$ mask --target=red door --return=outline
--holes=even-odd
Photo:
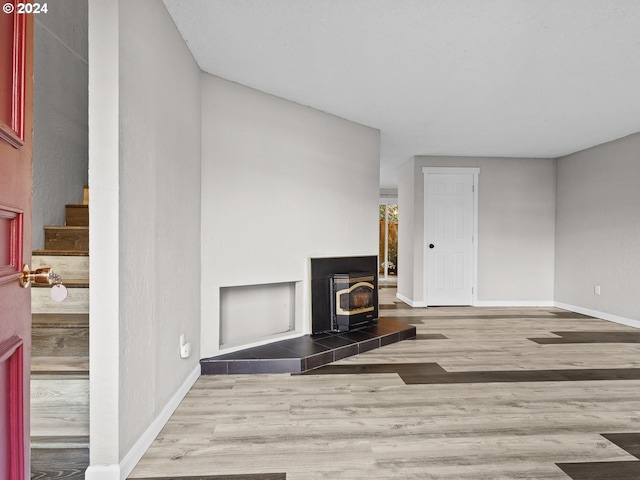
[[[31,16],[7,13],[15,3],[3,1],[3,10],[0,14],[0,479],[23,480],[29,475],[29,379],[30,375],[31,321],[30,290],[21,288],[18,280],[24,263],[30,263],[31,247],[32,165],[32,99],[33,25]]]

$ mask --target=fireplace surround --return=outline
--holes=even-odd
[[[353,257],[333,257],[311,258],[311,309],[312,335],[327,332],[343,332],[367,326],[375,323],[378,317],[378,256],[355,256]]]

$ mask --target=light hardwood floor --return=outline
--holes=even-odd
[[[628,332],[630,340],[639,330],[553,308],[442,308],[412,309],[396,302],[393,288],[382,288],[381,292],[381,314],[417,325],[418,339],[400,342],[337,362],[342,370],[319,370],[317,375],[284,375],[203,376],[199,379],[129,478],[173,478],[195,476],[283,472],[288,480],[387,479],[526,479],[545,480],[570,478],[556,463],[573,462],[632,461],[638,459],[600,435],[604,433],[640,432],[640,343],[620,343],[597,343],[598,332]],[[561,381],[544,381],[544,372],[571,370],[589,376],[595,368],[608,379],[623,371],[632,379],[571,381],[571,375]],[[392,368],[419,368],[435,362],[447,372],[431,378],[428,372],[417,378],[431,383],[406,383]],[[596,343],[543,344],[529,339],[559,337],[550,332],[594,332]],[[513,372],[535,375],[531,381],[513,381]],[[464,372],[464,383],[449,383],[452,372]],[[495,372],[492,382],[476,372]],[[382,366],[392,373],[365,373]]]

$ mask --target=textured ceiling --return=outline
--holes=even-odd
[[[557,157],[640,131],[640,0],[163,0],[203,71],[381,130],[381,187],[397,186],[397,168],[413,155],[447,155]]]

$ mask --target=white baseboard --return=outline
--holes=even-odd
[[[161,412],[120,462],[121,476],[121,480],[125,480],[133,470],[144,454],[151,445],[169,419],[201,374],[201,367],[199,361],[198,364],[165,406]]]
[[[148,449],[183,399],[200,376],[201,370],[199,361],[197,365],[194,369],[151,424],[145,431],[121,461],[119,465],[103,465],[89,466],[85,474],[85,480],[125,480],[133,470],[144,454]]]
[[[479,307],[551,307],[555,306],[554,300],[542,301],[531,301],[529,300],[515,301],[483,300],[476,300],[473,305]],[[413,307],[427,307],[427,305],[424,301],[415,302],[400,293],[396,293],[396,297],[403,302]]]
[[[415,302],[410,299],[402,294],[396,293],[396,298],[409,305],[409,306],[417,308],[422,307],[426,307],[427,305],[423,302]]]
[[[554,302],[556,307],[578,313],[610,321],[616,323],[637,328],[640,328],[640,321],[603,312],[597,311],[560,302]]]
[[[86,469],[85,474],[85,480],[120,480],[120,465],[96,465],[94,466],[90,466]]]
[[[554,300],[542,301],[533,301],[529,300],[515,301],[505,301],[483,300],[476,300],[473,306],[482,307],[551,307],[555,306]]]

